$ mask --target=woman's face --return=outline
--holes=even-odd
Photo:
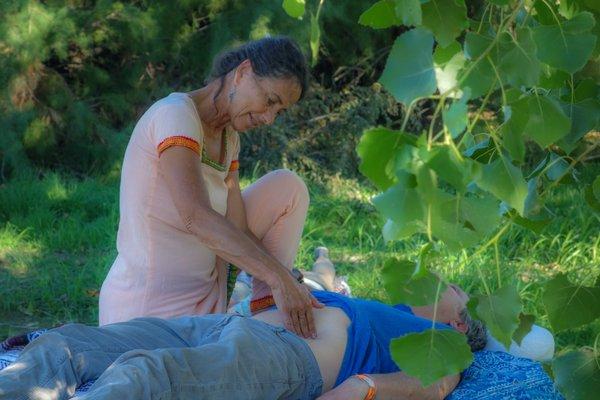
[[[260,77],[255,74],[249,61],[247,60],[239,65],[234,75],[233,82],[233,89],[231,93],[228,109],[233,129],[241,132],[261,126],[272,124],[276,117],[299,100],[301,93],[301,88],[296,79],[292,78],[278,78]]]

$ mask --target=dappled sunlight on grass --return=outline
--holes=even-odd
[[[106,184],[99,179],[87,178],[83,180],[62,176],[56,173],[49,173],[41,176],[23,176],[4,185],[0,193],[0,306],[3,314],[2,320],[9,321],[14,320],[15,324],[0,327],[0,332],[19,332],[28,326],[28,321],[44,320],[46,325],[75,320],[95,324],[97,309],[97,291],[115,256],[115,239],[118,221],[118,181]]]
[[[43,251],[43,247],[38,241],[31,239],[27,229],[20,231],[14,226],[9,223],[0,229],[0,271],[4,271],[14,276],[23,276],[27,274],[34,261],[39,258]]]
[[[67,200],[69,196],[69,192],[67,188],[64,183],[60,179],[58,176],[53,174],[50,178],[46,184],[47,188],[46,193],[48,199],[53,202]]]

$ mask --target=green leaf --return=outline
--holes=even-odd
[[[410,224],[419,224],[424,218],[424,213],[423,200],[417,191],[411,188],[407,188],[400,184],[390,188],[384,192],[374,197],[372,201],[375,207],[383,216],[392,220],[400,227]]]
[[[519,325],[519,315],[522,310],[522,306],[516,286],[510,285],[506,285],[490,295],[477,295],[479,303],[476,309],[478,317],[483,320],[493,336],[508,349],[511,343],[512,337]]]
[[[475,65],[468,76],[464,78],[464,72],[468,70],[473,65],[474,61],[467,62],[463,70],[459,71],[458,80],[465,78],[461,86],[463,88],[470,88],[471,92],[471,98],[477,98],[487,94],[489,90],[494,90],[499,87],[499,82],[496,76],[492,64],[486,57]]]
[[[432,56],[433,38],[429,32],[420,28],[416,28],[400,35],[395,41],[379,81],[387,90],[395,96],[397,100],[407,105],[417,98],[432,95],[436,88],[436,83]],[[407,58],[407,54],[412,55]]]
[[[471,163],[457,156],[455,152],[451,149],[449,145],[438,145],[433,147],[430,153],[430,157],[426,164],[428,166],[434,170],[441,178],[443,180],[453,186],[458,192],[465,192],[467,184],[471,179],[470,173]]]
[[[589,287],[574,285],[570,282],[565,274],[560,274],[546,283],[544,287],[543,300],[552,328],[556,331],[560,331],[579,327],[595,320],[600,316],[600,287]]]
[[[478,232],[465,226],[465,222],[461,217],[460,202],[458,196],[451,196],[439,189],[435,197],[435,201],[426,205],[426,223],[428,222],[431,230],[431,234],[445,243],[451,251],[456,251],[476,244],[481,238],[481,234]]]
[[[536,12],[536,20],[544,25],[554,25],[557,21],[558,9],[555,3],[544,0],[535,0],[534,4],[534,8]]]
[[[439,253],[436,248],[435,250],[433,243],[429,242],[425,244],[424,244],[419,251],[418,260],[418,267],[424,266],[428,264],[430,259],[432,259],[439,255]]]
[[[283,5],[282,3],[283,8],[288,15],[294,18],[301,18],[305,11],[305,0],[283,0]]]
[[[466,197],[461,200],[461,212],[464,220],[469,221],[476,231],[480,232],[482,235],[486,235],[490,233],[497,227],[500,222],[501,216],[499,210],[499,201],[486,193],[480,197]]]
[[[539,85],[543,88],[550,89],[560,89],[565,85],[565,81],[569,78],[569,74],[563,71],[555,69],[545,64],[542,64],[542,73],[540,77]]]
[[[445,376],[457,374],[467,368],[473,360],[473,356],[467,343],[465,335],[453,330],[432,330],[410,334],[391,340],[390,349],[393,359],[401,370],[408,375],[419,379],[423,386],[428,386]]]
[[[580,81],[577,85],[574,91],[572,101],[570,97],[566,99],[562,99],[567,103],[576,103],[581,102],[587,99],[591,99],[596,98],[600,95],[600,86],[596,84],[594,80],[590,78],[587,78]]]
[[[384,190],[388,188],[396,182],[396,177],[393,171],[389,172],[388,164],[393,160],[397,152],[404,146],[414,145],[416,139],[411,135],[381,127],[377,127],[365,131],[357,147],[357,152],[361,160],[359,167],[359,171],[373,182],[379,190]]]
[[[535,321],[535,315],[525,314],[521,313],[519,316],[519,325],[513,334],[512,339],[520,346],[524,337],[530,332],[533,325]]]
[[[444,94],[449,90],[457,86],[458,81],[457,77],[465,62],[465,58],[459,43],[455,41],[445,48],[441,46],[437,46],[434,55],[435,74],[438,88],[440,94]],[[463,92],[457,91],[449,97],[461,97]]]
[[[445,197],[446,193],[438,189],[438,184],[437,175],[434,170],[422,164],[416,171],[417,186],[417,190],[426,204],[431,204],[439,200],[436,196],[444,195]]]
[[[487,138],[479,142],[470,147],[464,151],[464,155],[474,160],[484,164],[489,164],[498,157],[498,150],[496,146],[493,141]]]
[[[416,221],[402,225],[398,224],[388,218],[382,229],[382,233],[384,240],[386,243],[393,240],[398,240],[406,238],[411,236],[422,231],[422,227],[420,221]]]
[[[514,208],[522,215],[524,214],[525,200],[528,193],[528,189],[521,170],[513,165],[508,158],[503,155],[489,164],[483,166],[481,175],[475,179],[478,186],[484,190],[488,191]]]
[[[537,142],[542,147],[546,147],[560,139],[568,133],[570,129],[570,122],[568,118],[557,104],[548,97],[536,96],[529,97],[529,119],[525,128],[525,134]]]
[[[468,26],[467,9],[463,0],[432,0],[422,5],[422,24],[433,32],[437,42],[443,47],[450,45]]]
[[[559,11],[561,15],[568,19],[570,19],[580,12],[579,0],[561,0],[559,4]]]
[[[550,219],[534,219],[526,218],[521,216],[517,213],[513,211],[508,213],[509,218],[515,223],[528,229],[538,234],[541,234],[543,230],[552,220]]]
[[[597,127],[600,122],[600,100],[589,98],[580,102],[572,104],[566,103],[561,103],[561,107],[565,114],[571,121],[571,126],[569,132],[561,140],[557,142],[557,145],[568,153],[572,152],[577,146],[584,135]]]
[[[438,277],[432,273],[424,266],[419,266],[415,263],[407,260],[393,258],[387,260],[382,270],[381,274],[387,294],[393,304],[409,304],[412,306],[423,306],[433,304],[436,300],[436,296],[438,293],[438,286],[440,286],[439,293],[441,293],[445,290],[445,286]]]
[[[466,306],[469,314],[472,318],[482,321],[481,320],[477,313],[477,308],[479,304],[479,298],[476,296],[470,296]]]
[[[560,24],[548,25],[541,25],[533,28],[533,38],[537,46],[537,55],[539,60],[551,66],[572,74],[581,69],[585,65],[593,51],[596,44],[597,39],[595,35],[587,32],[593,28],[595,22],[592,14],[588,12],[582,12],[573,18]]]
[[[468,59],[472,60],[476,59],[483,54],[486,49],[492,44],[493,38],[489,36],[480,34],[474,32],[468,31],[465,37],[465,42],[464,47],[465,55]]]
[[[520,163],[524,162],[525,154],[525,150],[524,131],[529,117],[528,110],[527,100],[518,100],[506,108],[509,112],[510,118],[501,125],[499,131],[501,135],[504,147],[513,159]]]
[[[359,24],[376,29],[383,29],[391,27],[391,26],[400,25],[400,20],[396,17],[395,6],[395,0],[381,0],[371,6],[370,8],[363,12],[359,18]]]
[[[593,351],[586,349],[573,350],[554,358],[552,364],[552,368],[555,378],[555,383],[560,392],[565,396],[566,400],[596,399],[600,391],[600,358]]]
[[[310,45],[312,57],[312,64],[313,68],[316,64],[318,59],[318,53],[320,45],[320,37],[321,33],[320,31],[319,22],[317,18],[314,14],[311,14],[311,30]]]
[[[586,7],[597,12],[600,12],[600,4],[595,0],[583,0],[583,5],[584,3]]]
[[[600,201],[600,176],[597,176],[593,182],[591,186],[592,186],[593,193],[596,198],[596,199]]]
[[[500,131],[503,137],[504,144],[509,151],[512,157],[519,161],[523,161],[524,155],[524,145],[522,136],[528,136],[544,148],[557,141],[569,133],[571,127],[569,119],[558,105],[548,97],[542,96],[530,95],[522,98],[510,105],[510,118],[501,126]]]
[[[436,65],[443,66],[450,62],[454,56],[462,51],[461,45],[456,41],[452,41],[448,46],[444,47],[438,45],[434,52],[434,61]]]
[[[443,120],[453,139],[457,137],[464,131],[467,126],[468,119],[467,115],[468,107],[467,105],[468,95],[463,95],[463,97],[458,101],[453,102],[448,108],[443,110]]]
[[[397,18],[401,21],[403,25],[410,26],[418,26],[422,24],[422,19],[421,0],[395,0],[395,9]]]
[[[515,87],[525,86],[529,87],[537,84],[540,78],[541,69],[541,65],[536,56],[536,47],[531,29],[527,28],[520,28],[516,30],[516,40],[513,40],[512,36],[505,34],[499,46],[500,55],[498,62],[498,68],[504,81]]]

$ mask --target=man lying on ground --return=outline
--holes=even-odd
[[[0,372],[0,399],[63,399],[74,394],[76,387],[87,381],[98,378],[89,391],[76,399],[313,399],[320,396],[324,399],[365,399],[372,383],[377,390],[377,399],[398,398],[441,399],[453,390],[459,380],[458,375],[447,377],[426,388],[399,371],[389,352],[389,340],[406,334],[430,329],[433,323],[424,317],[432,316],[432,306],[415,308],[389,306],[379,302],[354,299],[330,292],[316,291],[313,295],[327,307],[315,310],[318,338],[304,339],[284,329],[281,316],[276,309],[267,310],[250,317],[235,315],[190,316],[173,319],[144,318],[98,327],[70,324],[49,331],[28,345],[17,361]],[[473,350],[477,350],[485,345],[485,329],[464,319],[467,296],[458,287],[450,285],[439,300],[436,329],[455,329],[466,334]],[[371,374],[367,379],[356,374]]]
[[[324,290],[330,292],[334,292],[349,296],[351,291],[344,277],[338,276],[334,265],[329,256],[329,249],[321,246],[316,248],[314,254],[315,260],[310,270],[301,270],[294,269],[293,273],[301,275],[303,283],[312,290]],[[454,291],[458,299],[449,298],[453,291],[445,291],[444,296],[448,297],[438,305],[438,317],[436,321],[452,325],[456,329],[464,333],[465,326],[473,330],[484,330],[467,336],[479,337],[487,332],[483,324],[471,320],[465,307],[469,298],[467,294],[456,285],[449,285]],[[228,312],[249,316],[275,305],[272,296],[252,300],[252,278],[242,273],[238,277],[232,297],[231,305]],[[417,307],[408,305],[396,304],[395,308],[406,311],[427,319],[434,319],[433,306]],[[483,348],[485,343],[472,345]],[[446,309],[447,306],[454,307],[458,309]]]

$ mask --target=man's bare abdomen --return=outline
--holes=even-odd
[[[311,349],[318,363],[323,380],[323,392],[330,390],[333,386],[338,376],[345,351],[347,343],[347,329],[350,324],[350,320],[347,316],[341,309],[333,307],[327,307],[320,309],[312,308],[315,319],[318,336],[316,339],[304,339]],[[283,326],[282,318],[278,310],[273,309],[258,314],[252,317],[275,326]]]

